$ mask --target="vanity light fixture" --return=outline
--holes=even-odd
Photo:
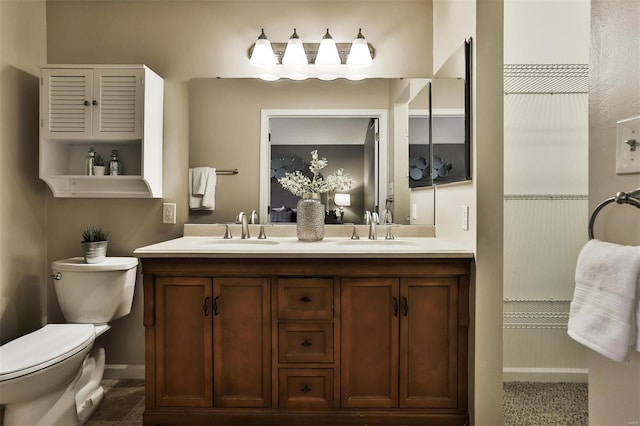
[[[308,61],[306,53],[303,44],[298,35],[295,27],[293,32],[287,44],[282,60],[282,64],[287,66],[291,66],[298,67],[307,65]]]
[[[333,66],[340,65],[341,61],[337,46],[335,42],[329,32],[329,29],[327,29],[326,33],[320,43],[315,61],[315,64],[321,66]]]
[[[336,43],[327,29],[325,34],[320,43],[303,43],[294,27],[293,33],[287,43],[271,43],[268,39],[263,30],[254,45],[249,48],[250,64],[264,69],[256,76],[264,80],[273,81],[283,77],[295,80],[303,80],[309,77],[317,78],[321,80],[333,80],[337,78],[347,78],[351,80],[360,80],[366,78],[366,74],[359,69],[372,64],[375,49],[366,41],[360,28],[352,43]],[[318,68],[312,66],[317,64]]]
[[[360,67],[361,66],[367,66],[371,65],[372,61],[372,57],[367,42],[362,33],[360,28],[358,33],[356,37],[352,43],[347,59],[347,65]]]
[[[254,46],[250,58],[250,63],[255,66],[271,66],[277,64],[277,59],[275,55],[271,44],[264,32],[262,28],[261,33]]]

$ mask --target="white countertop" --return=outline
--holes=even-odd
[[[294,237],[274,237],[260,240],[254,237],[247,239],[238,238],[224,239],[220,236],[186,236],[135,249],[134,254],[142,258],[219,258],[223,257],[230,258],[280,258],[284,257],[297,258],[358,258],[375,257],[416,258],[473,258],[474,254],[472,250],[438,238],[430,237],[411,238],[407,237],[386,240],[382,234],[377,240],[370,240],[365,237],[355,241],[344,237],[329,237],[317,242],[303,242]]]

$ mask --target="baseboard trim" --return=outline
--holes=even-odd
[[[588,383],[588,369],[584,368],[521,368],[513,367],[509,368],[505,367],[503,370],[503,381],[507,382],[516,381],[541,382],[575,382]]]
[[[108,379],[145,379],[145,365],[113,364],[106,364],[103,378]]]

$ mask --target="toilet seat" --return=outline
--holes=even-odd
[[[95,339],[95,327],[91,324],[48,324],[33,332],[0,346],[0,381],[8,380],[23,376],[48,367],[64,360],[83,350],[88,346],[92,345]]]

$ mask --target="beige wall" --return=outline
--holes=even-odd
[[[45,1],[27,0],[1,0],[0,5],[0,344],[38,328],[46,321],[46,255],[45,251],[46,231],[46,187],[38,178],[38,114],[39,66],[46,61],[46,38]]]
[[[637,26],[640,21],[640,3],[636,0],[592,0],[591,5],[590,90],[589,101],[589,206],[591,211],[602,201],[620,191],[629,191],[640,187],[640,174],[615,175],[615,155],[616,121],[640,115],[640,80],[638,72],[640,68],[640,33]],[[591,425],[623,425],[640,423],[640,354],[633,352],[630,364],[613,362],[591,351],[589,357],[589,416]],[[597,239],[623,244],[640,245],[640,212],[629,206],[618,206],[614,204],[605,208],[598,216],[594,233]]]

